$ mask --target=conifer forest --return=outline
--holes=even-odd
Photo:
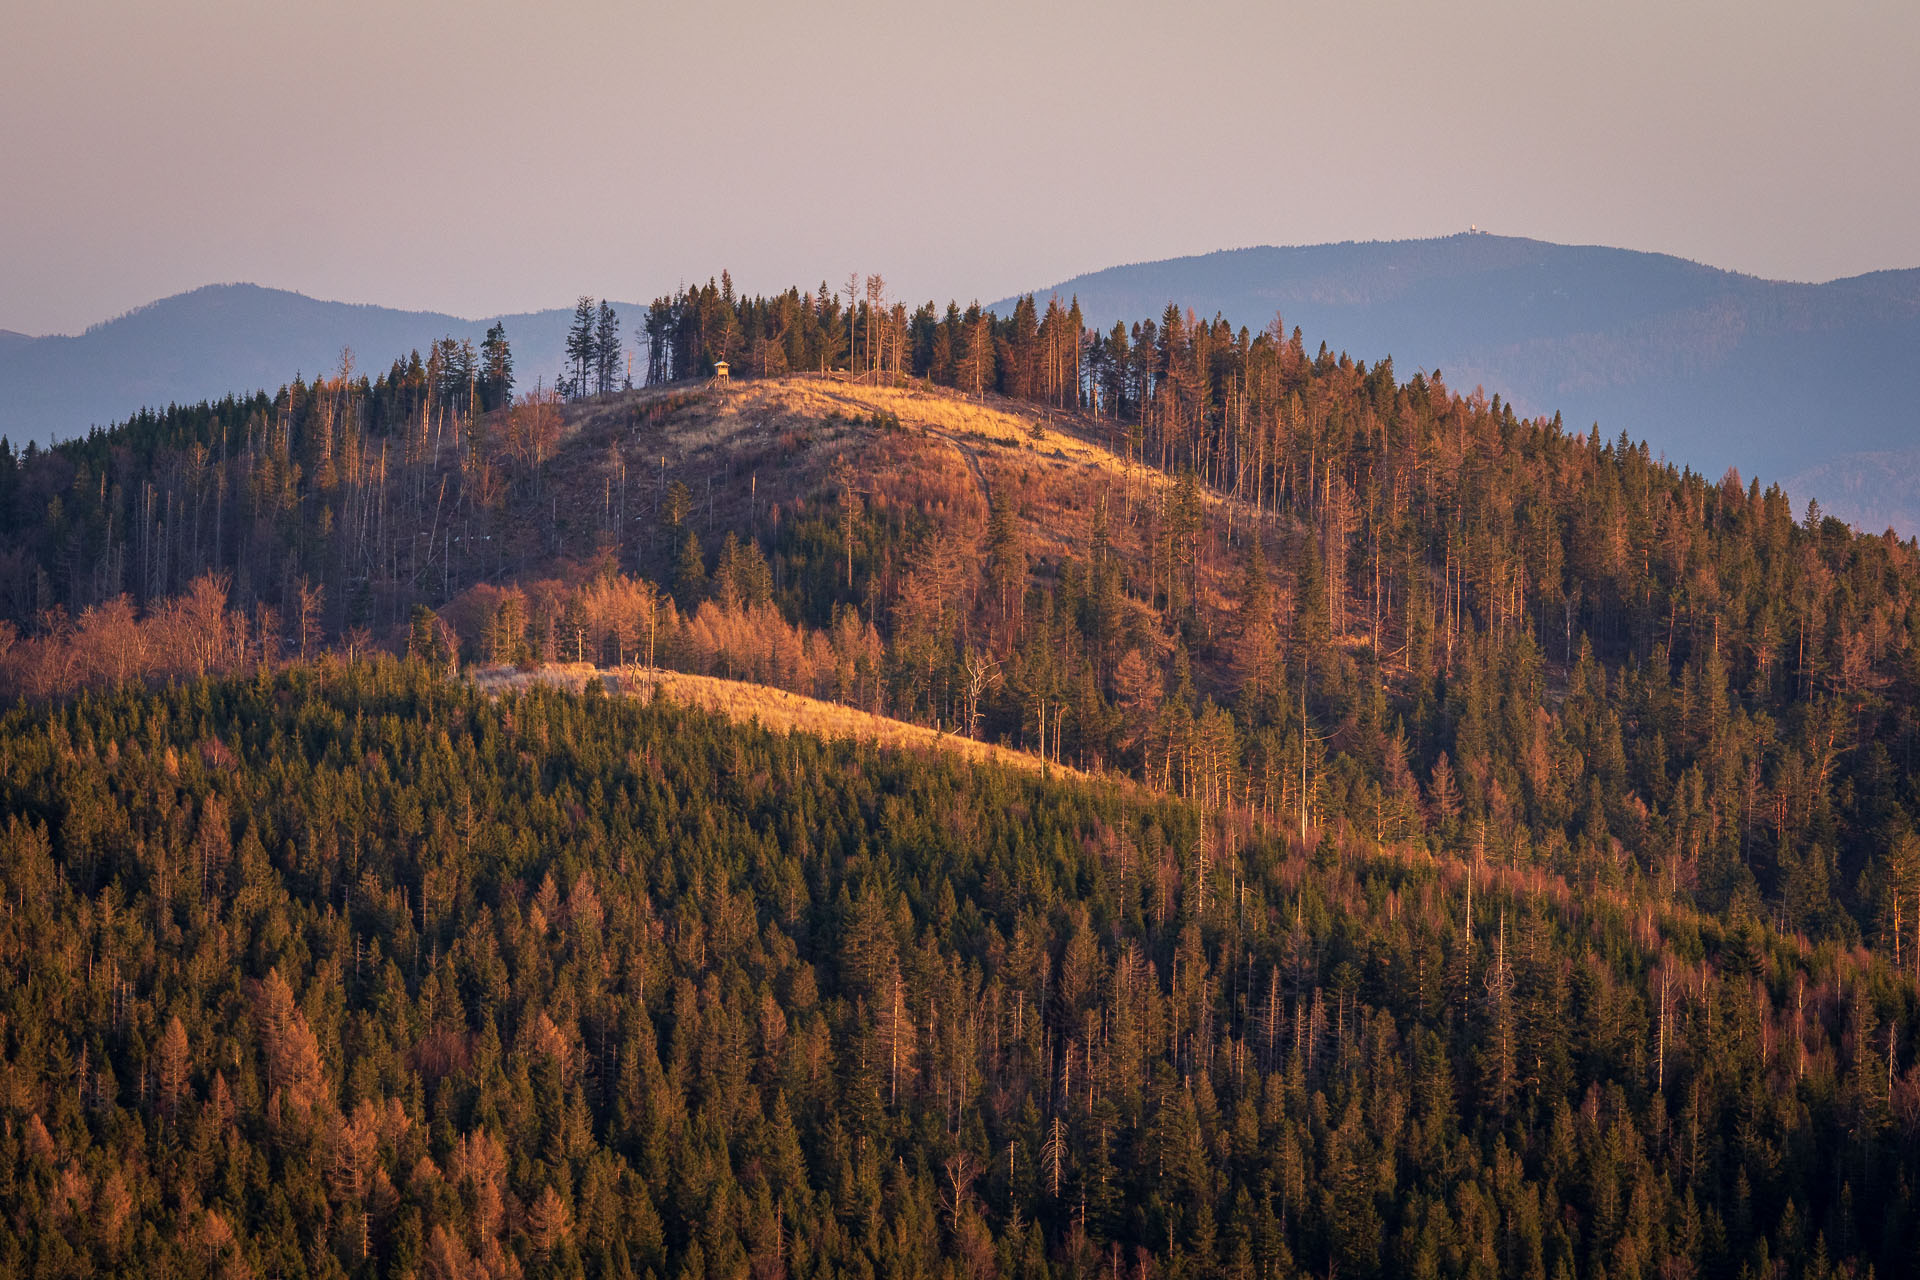
[[[282,1277],[1469,1277],[1890,1280],[1920,1272],[1920,543],[1795,509],[1777,485],[1681,470],[1626,434],[1519,414],[1497,396],[1330,350],[1278,318],[1260,333],[1180,309],[1096,330],[1072,300],[1023,298],[1008,313],[895,301],[879,276],[746,297],[726,277],[658,299],[626,335],[609,305],[582,297],[557,383],[516,370],[508,331],[220,401],[152,410],[70,442],[0,452],[0,1275]],[[636,692],[652,669],[730,689],[734,714]],[[776,709],[803,696],[869,727],[822,736],[781,723]]]

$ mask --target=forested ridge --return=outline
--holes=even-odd
[[[423,661],[325,659],[275,673],[90,693],[0,716],[0,949],[0,1269],[18,1275],[1135,1275],[1900,1276],[1915,1257],[1920,1005],[1887,957],[1702,914],[1674,899],[1571,886],[1553,874],[1327,834],[1304,846],[1236,813],[1113,783],[1068,783],[922,754],[771,734],[666,705],[540,689],[491,701]]]
[[[1920,846],[1915,845],[1916,545],[1791,510],[1779,490],[1664,466],[1645,445],[1517,416],[1498,400],[1307,346],[1278,322],[1259,335],[1181,313],[1089,333],[1069,303],[1022,301],[1011,314],[890,304],[878,278],[764,298],[737,296],[724,278],[652,306],[641,391],[619,387],[617,319],[582,298],[566,392],[515,390],[506,334],[477,351],[449,340],[370,377],[353,369],[267,395],[152,413],[52,450],[0,451],[0,680],[30,698],[112,680],[247,669],[324,649],[415,651],[468,661],[645,661],[761,681],[1033,750],[1293,826],[1483,855],[1598,885],[1635,886],[1920,962]],[[720,358],[734,366],[732,389],[704,383]]]
[[[1791,511],[1779,490],[1667,468],[1645,446],[1566,430],[1444,383],[1181,313],[1093,334],[1059,303],[990,313],[889,304],[882,281],[745,299],[724,280],[656,303],[638,390],[624,387],[610,314],[583,298],[566,385],[516,389],[506,334],[225,403],[173,408],[53,449],[0,454],[0,859],[0,1266],[18,1274],[581,1275],[1892,1276],[1911,1270],[1920,1109],[1920,841],[1915,841],[1916,545]],[[745,727],[672,705],[543,688],[486,696],[462,666],[656,665],[777,686],[1080,767],[1079,780]]]

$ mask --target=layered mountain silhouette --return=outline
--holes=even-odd
[[[1252,248],[1110,268],[1035,291],[1077,297],[1091,324],[1159,317],[1169,303],[1257,329],[1275,321],[1369,363],[1390,355],[1401,373],[1439,368],[1451,387],[1483,386],[1527,415],[1560,413],[1567,427],[1647,440],[1655,453],[1715,476],[1732,466],[1865,528],[1920,532],[1920,400],[1910,383],[1920,360],[1920,269],[1885,271],[1819,284],[1768,281],[1660,254],[1478,234],[1424,240]],[[558,376],[571,307],[481,319],[324,301],[254,285],[216,285],[161,300],[73,336],[33,337],[0,330],[0,431],[19,443],[70,437],[152,407],[283,385],[295,375],[333,372],[346,348],[369,373],[444,336],[478,340],[496,318],[506,326],[523,387]],[[642,308],[616,303],[631,347]]]
[[[1920,530],[1920,401],[1912,382],[1920,363],[1920,269],[1882,272],[1820,284],[1784,283],[1733,273],[1666,255],[1478,234],[1424,240],[1252,248],[1111,268],[1036,291],[1077,297],[1091,324],[1160,316],[1170,302],[1257,329],[1280,317],[1286,328],[1370,362],[1391,354],[1400,373],[1439,368],[1452,388],[1483,386],[1528,415],[1561,413],[1567,427],[1647,440],[1655,453],[1714,476],[1733,466],[1868,529]]]
[[[517,385],[530,389],[541,379],[550,385],[564,368],[564,338],[573,316],[572,307],[479,319],[318,300],[297,293],[245,284],[212,285],[152,303],[74,336],[31,337],[0,330],[0,431],[19,443],[69,438],[125,418],[143,407],[157,408],[286,385],[298,374],[311,378],[338,370],[344,350],[352,350],[357,367],[372,376],[384,371],[393,360],[448,336],[479,342],[495,319],[504,325],[514,353]],[[616,302],[624,339],[631,345],[645,307]]]

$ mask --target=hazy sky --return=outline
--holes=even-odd
[[[141,303],[213,281],[247,280],[333,298],[477,315],[566,304],[579,292],[637,300],[729,267],[743,288],[762,290],[880,271],[896,296],[988,299],[1104,266],[1229,247],[1434,235],[1466,228],[1664,251],[1764,276],[1811,280],[1920,263],[1920,6],[1905,0],[1677,0],[1267,3],[679,3],[297,0],[8,0],[0,51],[0,328],[70,332]]]

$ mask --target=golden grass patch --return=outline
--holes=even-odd
[[[717,713],[739,723],[755,723],[775,732],[797,731],[824,738],[872,742],[883,748],[949,752],[971,760],[1075,778],[1088,776],[1075,768],[1044,762],[1032,754],[931,729],[765,685],[644,667],[606,668],[577,663],[548,665],[529,670],[504,667],[479,668],[470,676],[477,689],[492,695],[545,683],[579,692],[596,681],[609,692],[651,701],[656,698]]]

